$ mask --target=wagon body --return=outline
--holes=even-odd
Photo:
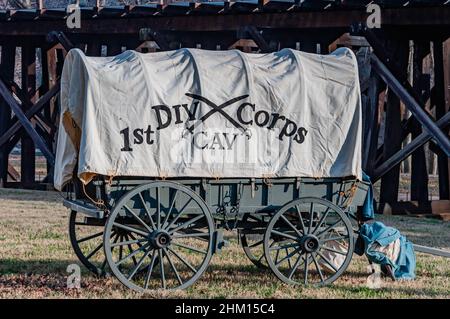
[[[272,179],[256,178],[199,179],[191,178],[184,178],[182,179],[167,179],[187,186],[200,195],[210,208],[212,215],[219,219],[223,217],[225,212],[227,216],[241,217],[247,213],[261,213],[277,211],[288,202],[301,197],[313,197],[325,199],[341,207],[345,207],[348,213],[354,214],[359,206],[363,206],[370,183],[362,181],[358,181],[353,178],[276,178]],[[95,188],[95,194],[110,208],[114,207],[115,203],[127,192],[140,185],[160,179],[142,178],[118,178],[109,183],[104,180],[96,180],[92,183]],[[101,210],[92,207],[84,194],[78,191],[76,199],[78,203],[91,210],[85,209],[86,214],[95,217],[101,217]],[[170,199],[170,194],[162,194],[161,201],[169,205]],[[180,203],[175,203],[175,209],[179,208]],[[352,190],[352,186],[357,188]],[[189,205],[185,208],[190,209]]]

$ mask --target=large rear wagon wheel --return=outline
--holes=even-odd
[[[281,208],[272,218],[265,233],[264,242],[265,256],[270,268],[279,279],[289,284],[320,285],[318,286],[329,284],[336,280],[347,268],[351,260],[354,247],[353,229],[349,219],[342,209],[325,199],[311,198],[302,198],[292,201]]]
[[[180,184],[168,181],[159,181],[139,186],[125,194],[115,206],[108,218],[104,235],[104,248],[108,263],[114,275],[126,286],[137,291],[143,292],[159,289],[183,289],[191,285],[202,275],[209,263],[212,256],[213,247],[214,221],[207,206],[200,196],[191,189]],[[128,240],[121,240],[114,242],[113,236],[114,232],[128,237]]]
[[[89,271],[98,276],[104,276],[108,274],[106,257],[105,257],[103,249],[103,237],[105,221],[86,217],[85,215],[72,210],[69,219],[69,236],[72,247],[76,255],[80,261]],[[117,240],[119,239],[116,233],[112,233],[113,240]]]

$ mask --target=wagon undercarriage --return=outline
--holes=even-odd
[[[268,268],[281,280],[290,284],[309,284],[320,285],[332,283],[345,271],[352,258],[355,240],[354,233],[358,228],[357,207],[362,206],[369,184],[351,179],[326,178],[322,179],[305,178],[247,179],[207,179],[141,180],[122,178],[108,182],[99,178],[82,193],[75,187],[64,204],[71,209],[69,232],[74,250],[82,263],[91,271],[99,275],[112,273],[126,286],[138,291],[186,288],[195,282],[207,268],[213,254],[224,247],[223,230],[237,231],[244,252],[257,267]]]

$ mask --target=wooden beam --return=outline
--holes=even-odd
[[[10,164],[8,164],[8,175],[12,180],[16,182],[20,180],[20,175],[14,167]]]
[[[27,95],[27,99],[33,102],[35,98],[36,88],[36,51],[34,46],[30,46],[22,46],[21,51],[22,90]],[[25,188],[29,185],[35,182],[35,145],[32,138],[28,135],[24,135],[21,140],[21,182]],[[33,120],[30,123],[34,128]]]
[[[369,14],[363,10],[332,10],[310,11],[268,12],[244,12],[234,15],[225,14],[191,15],[170,16],[156,15],[141,17],[103,18],[99,19],[84,17],[81,27],[76,33],[93,34],[137,34],[139,29],[148,27],[157,30],[211,31],[236,30],[243,26],[250,25],[260,28],[264,27],[275,28],[348,28],[354,21],[366,21]],[[440,7],[431,7],[427,8],[383,8],[383,27],[415,27],[423,29],[432,25],[441,29],[450,27],[450,10]],[[65,19],[45,20],[33,21],[10,21],[0,22],[0,35],[46,35],[50,32],[56,30],[71,31],[67,28]],[[235,7],[240,3],[234,3],[229,10]]]
[[[384,138],[383,157],[385,159],[389,158],[401,149],[401,118],[400,99],[393,90],[389,87],[387,96]],[[397,202],[398,198],[399,176],[399,165],[396,165],[381,178],[380,199],[381,204]],[[408,61],[408,41],[404,41],[401,43],[388,42],[389,45],[396,48],[395,54],[400,65],[404,67],[403,70],[406,70],[406,66]]]
[[[7,45],[2,45],[2,51],[0,65],[0,76],[9,81],[14,79],[15,56],[16,51],[14,45]],[[9,153],[5,146],[0,146],[0,187],[4,187],[7,183],[8,161]],[[0,99],[0,136],[8,129],[11,119],[11,110],[6,102]]]
[[[435,107],[437,121],[438,120],[443,117],[446,112],[445,103],[445,88],[444,67],[443,44],[442,42],[433,42],[434,71],[434,93],[431,98],[431,102]],[[437,150],[438,163],[439,185],[439,197],[441,200],[446,199],[450,199],[449,172],[449,159],[441,149]]]
[[[428,175],[425,152],[424,148],[421,146],[412,154],[411,165],[411,200],[416,200],[420,202],[424,202],[428,201]],[[423,70],[423,60],[426,54],[429,52],[430,46],[430,42],[414,41],[413,54],[413,89],[419,98],[418,102],[424,110],[425,106],[422,92],[423,86],[422,80]],[[420,124],[414,120],[412,130],[412,138],[419,136],[422,131]]]

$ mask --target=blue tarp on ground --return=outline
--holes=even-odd
[[[382,265],[390,265],[392,268],[396,279],[414,279],[415,275],[416,259],[412,243],[410,242],[395,228],[386,226],[380,222],[375,222],[371,224],[364,224],[360,230],[360,236],[364,243],[364,252],[370,261]],[[400,251],[397,260],[390,260],[385,254],[373,249],[373,244],[377,243],[381,246],[386,246],[395,241],[400,238]]]

